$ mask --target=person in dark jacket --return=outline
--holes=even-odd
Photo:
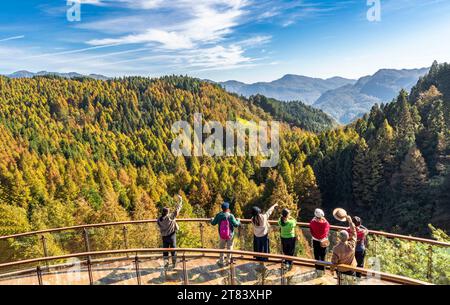
[[[158,218],[157,222],[162,238],[163,248],[176,248],[176,233],[179,229],[176,219],[182,207],[182,197],[178,195],[179,202],[174,212],[170,213],[169,208],[165,207],[162,210],[162,215]],[[164,264],[166,268],[169,266],[169,256],[168,252],[163,252]],[[176,251],[171,251],[172,261],[172,267],[175,268],[177,259],[176,258]]]
[[[233,246],[234,228],[240,226],[240,220],[235,218],[235,217],[230,211],[228,202],[223,202],[221,206],[222,211],[215,216],[211,221],[211,225],[218,225],[219,235],[219,249],[225,249],[232,250]],[[221,225],[222,221],[227,221],[227,219],[229,223],[228,227],[230,231],[228,233],[228,239],[220,235],[224,232],[221,232]],[[216,263],[221,267],[222,267],[230,262],[231,258],[231,254],[227,254],[227,262],[224,261],[224,253],[221,253],[219,261]]]

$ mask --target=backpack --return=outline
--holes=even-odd
[[[229,216],[227,215],[225,219],[220,222],[219,229],[219,235],[221,239],[226,240],[230,240],[231,238],[231,229],[229,220]]]

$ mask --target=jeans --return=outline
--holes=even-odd
[[[233,237],[232,237],[228,240],[220,239],[219,244],[219,249],[225,249],[232,250],[233,248]],[[224,262],[224,253],[221,253],[219,262],[222,263]],[[228,252],[227,257],[228,262],[230,262],[231,258],[231,254],[229,253]]]
[[[265,235],[261,237],[254,236],[254,252],[266,253],[270,253],[270,248],[268,234]],[[268,258],[262,257],[254,257],[259,261],[268,261]]]
[[[355,258],[357,262],[357,267],[359,267],[363,268],[364,266],[365,254],[365,250],[361,251],[356,251],[355,254]],[[357,277],[361,277],[361,275],[358,271],[356,274]]]
[[[175,232],[170,235],[162,237],[163,243],[163,248],[176,248],[176,232]],[[174,264],[176,263],[176,251],[171,251],[173,265]],[[168,260],[168,256],[169,256],[168,252],[163,252],[163,256],[165,260]]]
[[[313,240],[313,244],[314,256],[315,260],[324,261],[325,261],[326,257],[326,252],[327,248],[325,248],[321,247],[321,243],[319,241]],[[325,270],[325,267],[320,265],[317,265],[315,266],[316,270]]]
[[[284,255],[293,256],[294,256],[295,252],[296,238],[294,237],[290,238],[281,238],[282,247],[283,253]],[[292,264],[292,261],[288,260],[285,261],[288,265]]]

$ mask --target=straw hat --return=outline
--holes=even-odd
[[[344,209],[340,208],[337,208],[333,210],[333,214],[334,218],[342,222],[345,222],[347,219],[347,213]]]

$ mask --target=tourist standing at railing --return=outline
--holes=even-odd
[[[176,248],[176,232],[178,231],[179,227],[176,221],[176,217],[177,217],[182,207],[182,196],[178,195],[179,202],[175,210],[171,214],[169,208],[164,207],[162,211],[162,215],[158,218],[157,222],[162,238],[163,248]],[[164,262],[166,269],[169,265],[169,256],[168,252],[163,252]],[[172,265],[174,269],[176,266],[176,251],[171,251],[172,261]]]
[[[240,226],[240,220],[235,218],[235,217],[230,211],[228,202],[225,202],[221,205],[222,211],[215,216],[211,221],[211,225],[219,225],[219,249],[225,249],[232,250],[233,246],[234,228]],[[219,261],[216,263],[221,267],[230,263],[231,259],[231,253],[227,254],[227,262],[224,261],[224,253],[221,253]]]
[[[295,233],[296,225],[296,219],[290,216],[290,211],[287,209],[282,209],[281,216],[278,222],[280,229],[281,240],[283,253],[284,255],[293,256],[295,255],[296,237],[296,231]],[[292,269],[292,261],[286,259],[285,264],[288,269]]]
[[[353,223],[355,224],[357,241],[356,243],[355,254],[355,258],[357,263],[357,267],[365,268],[364,267],[364,263],[366,251],[367,241],[368,229],[363,226],[360,217],[356,216],[355,215],[352,219]],[[348,228],[347,227],[347,231],[350,235],[352,229]],[[356,273],[356,277],[360,277],[360,273]]]
[[[277,203],[271,207],[264,213],[262,213],[261,209],[255,206],[252,209],[252,221],[254,232],[254,252],[266,253],[270,253],[270,249],[269,232],[270,228],[269,219],[274,210],[278,205]],[[256,257],[257,260],[263,262],[269,259],[262,257]]]
[[[356,228],[353,222],[351,217],[347,215],[345,218],[349,224],[349,231],[345,230],[341,230],[338,234],[339,241],[337,245],[333,249],[333,253],[331,262],[335,265],[343,264],[354,267],[358,266],[355,257],[355,251],[357,240]],[[342,273],[349,275],[354,275],[354,271],[348,271]]]
[[[328,237],[330,228],[330,224],[326,219],[323,210],[317,208],[314,213],[315,217],[310,221],[310,232],[312,237],[312,241],[315,260],[324,261],[326,260],[326,254],[329,243]],[[321,270],[321,271],[325,270],[325,267],[320,265],[316,265],[316,270]]]

